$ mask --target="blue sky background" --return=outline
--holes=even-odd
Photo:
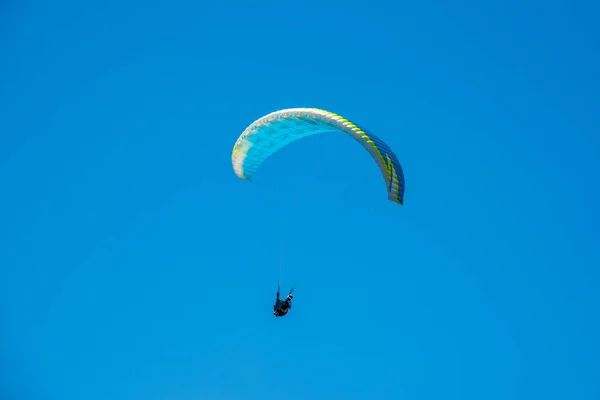
[[[347,399],[598,399],[600,395],[599,226],[600,116],[598,2],[536,1],[438,1],[191,2],[169,1],[49,2],[8,0],[0,7],[0,398],[57,400],[136,399]],[[310,137],[269,158],[252,184],[234,177],[230,152],[238,135],[254,120],[274,110],[298,106],[326,108],[365,126],[387,141],[397,154],[406,174],[405,206],[389,202],[377,166],[359,144],[342,135]],[[272,313],[280,260],[283,264],[283,290],[296,283],[295,305],[287,318],[275,319]]]

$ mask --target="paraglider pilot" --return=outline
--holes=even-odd
[[[286,315],[292,306],[291,302],[293,298],[292,292],[293,288],[291,289],[289,294],[284,300],[280,299],[280,289],[278,285],[276,301],[274,305],[274,315],[277,317],[281,317]]]

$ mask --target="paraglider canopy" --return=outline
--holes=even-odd
[[[290,108],[271,113],[257,120],[245,129],[236,141],[232,155],[232,163],[234,171],[239,178],[251,181],[256,171],[267,158],[282,148],[304,137],[330,132],[339,132],[347,134],[359,142],[371,155],[377,164],[384,178],[388,195],[388,199],[402,205],[404,200],[404,190],[405,186],[403,170],[396,156],[387,144],[373,134],[344,118],[331,112],[315,108]]]

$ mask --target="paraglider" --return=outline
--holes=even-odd
[[[256,172],[266,159],[284,147],[302,138],[314,135],[328,133],[343,133],[351,137],[360,143],[372,157],[378,166],[385,181],[388,199],[403,206],[404,200],[405,181],[402,168],[396,156],[387,144],[375,135],[345,118],[325,110],[314,108],[291,108],[277,111],[264,116],[255,121],[244,130],[235,143],[232,154],[232,164],[235,174],[241,179],[252,181]],[[291,308],[292,290],[284,300],[280,299],[279,286],[273,312],[276,317],[285,316]]]
[[[294,288],[292,288],[286,298],[282,300],[280,297],[280,287],[278,286],[277,294],[276,297],[276,301],[273,307],[274,311],[273,314],[277,317],[282,317],[286,315],[292,306],[291,302],[293,298],[292,291],[293,293]]]

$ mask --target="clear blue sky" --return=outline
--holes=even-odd
[[[338,1],[286,2],[116,1],[104,2],[7,0],[0,6],[0,398],[33,400],[344,399],[391,400],[598,399],[600,395],[600,273],[599,237],[600,106],[598,2],[555,1]],[[252,184],[235,177],[230,152],[238,135],[254,120],[277,109],[308,106],[329,109],[371,129],[396,151],[406,175],[405,206],[388,201],[379,169],[360,145],[344,135],[307,138],[268,159]],[[295,304],[287,318],[275,319],[272,313],[280,260],[283,264],[282,292],[296,283]]]

